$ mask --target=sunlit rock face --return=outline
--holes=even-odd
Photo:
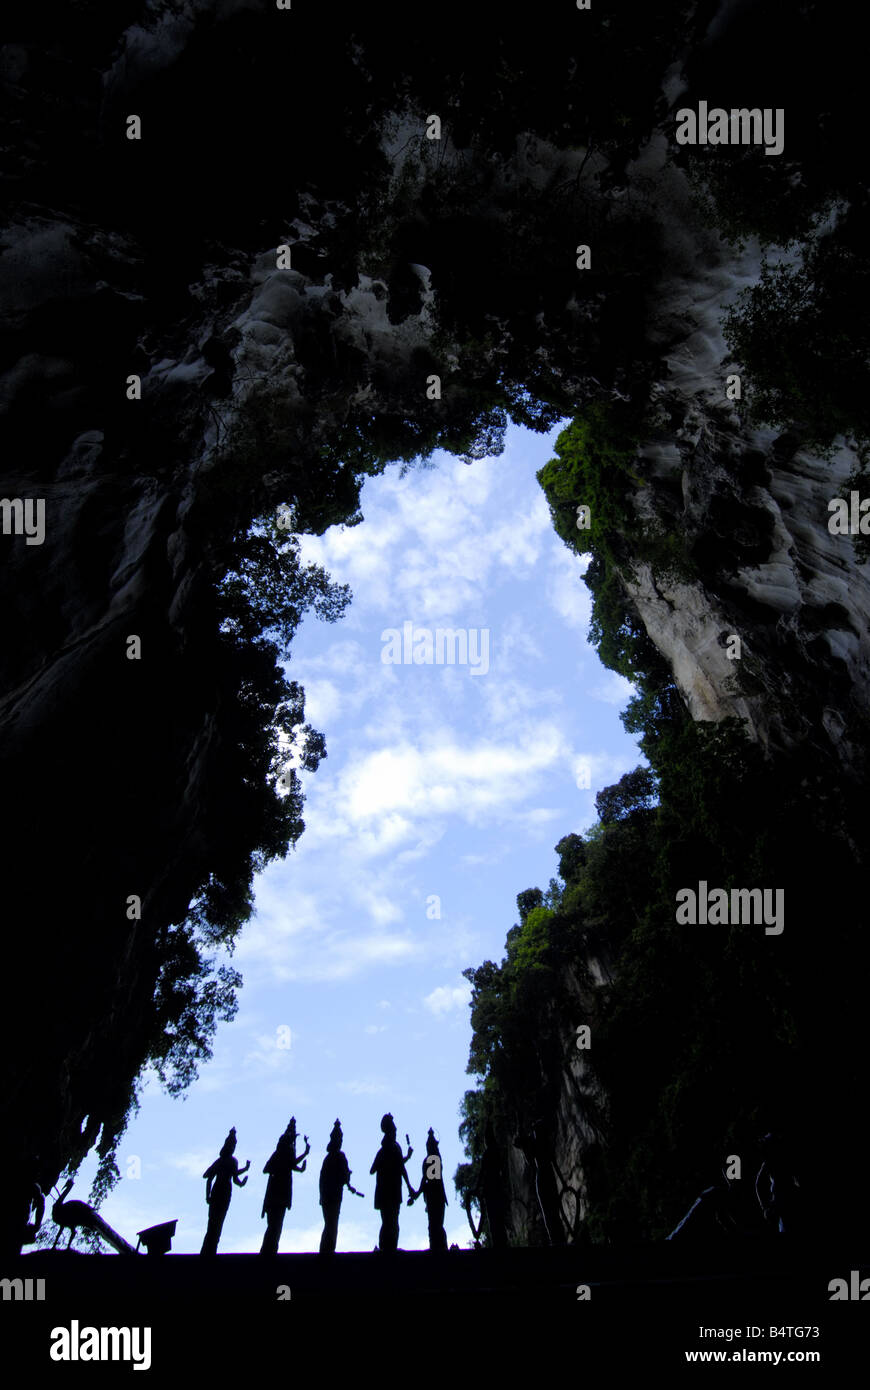
[[[857,563],[850,538],[829,532],[830,499],[849,495],[848,481],[856,466],[855,452],[843,443],[825,460],[802,449],[799,438],[743,427],[725,393],[729,374],[734,372],[719,326],[721,315],[758,268],[751,252],[731,266],[723,247],[716,253],[707,234],[698,230],[693,260],[680,279],[670,274],[662,287],[659,322],[671,324],[671,339],[663,345],[663,376],[654,389],[655,407],[663,423],[662,437],[642,449],[639,470],[646,484],[634,499],[639,528],[651,523],[679,531],[700,578],[689,583],[654,577],[643,563],[626,583],[650,637],[666,658],[694,718],[712,720],[737,715],[766,749],[791,749],[804,742],[841,763],[845,774],[860,776],[866,766],[865,742],[870,670],[870,571]],[[728,658],[728,637],[740,637],[740,659]]]
[[[651,639],[667,659],[693,718],[716,721],[736,715],[766,748],[783,751],[804,744],[841,765],[844,775],[860,778],[866,767],[866,719],[870,674],[870,589],[866,565],[856,565],[850,538],[828,533],[828,501],[848,494],[848,480],[856,460],[844,446],[832,461],[821,461],[785,443],[751,437],[747,442],[748,477],[741,478],[740,464],[730,473],[720,451],[714,458],[699,444],[683,445],[669,481],[682,480],[685,502],[676,512],[705,578],[693,583],[656,579],[644,563],[626,584]],[[673,523],[673,491],[657,496],[657,478],[650,479],[650,496],[659,516]],[[727,656],[731,636],[740,638],[740,660]],[[743,444],[738,432],[727,444]]]
[[[690,535],[703,581],[668,587],[640,567],[630,592],[697,718],[741,714],[764,742],[827,741],[846,765],[857,767],[868,674],[866,577],[849,566],[848,540],[828,535],[826,505],[850,469],[845,452],[824,466],[772,439],[746,438],[725,399],[719,308],[758,272],[757,254],[739,258],[696,224],[682,174],[665,168],[661,130],[611,193],[606,158],[579,145],[512,130],[504,150],[428,146],[414,102],[378,105],[362,48],[330,50],[328,83],[301,57],[315,21],[301,11],[265,45],[257,23],[289,19],[265,3],[194,0],[171,7],[126,2],[57,19],[36,13],[2,54],[0,77],[9,116],[3,153],[14,202],[0,248],[0,283],[6,314],[0,377],[4,496],[45,500],[46,539],[38,546],[4,535],[0,775],[12,816],[6,843],[6,966],[28,1006],[3,1018],[3,1100],[11,1183],[35,1154],[43,1183],[87,1150],[124,1088],[155,987],[159,933],[180,919],[207,872],[228,763],[213,602],[223,546],[256,516],[290,500],[311,530],[355,514],[361,470],[323,456],[342,430],[407,452],[430,443],[432,411],[452,442],[481,410],[482,385],[546,381],[550,400],[564,415],[593,396],[627,391],[641,366],[653,383],[663,425],[646,450],[638,509]],[[558,1155],[568,1173],[578,1165],[566,1080]],[[595,249],[590,280],[575,269],[575,245],[595,233],[611,258]],[[722,634],[741,636],[742,663],[727,660]],[[142,922],[127,920],[128,895],[142,897]],[[125,139],[130,114],[142,118],[142,141]],[[143,660],[125,659],[129,636],[141,637]],[[441,402],[425,395],[432,372],[442,377]],[[292,269],[278,269],[277,246],[290,246]],[[591,1085],[576,1057],[570,1084]],[[141,400],[127,398],[131,375],[141,379]]]
[[[716,721],[736,715],[766,749],[792,749],[803,742],[840,763],[845,774],[860,777],[866,766],[866,714],[870,690],[870,569],[857,563],[850,538],[829,533],[830,499],[849,496],[848,481],[856,466],[855,452],[842,442],[830,458],[822,459],[802,448],[799,437],[745,427],[726,391],[737,369],[722,335],[722,314],[759,275],[760,251],[754,243],[737,250],[700,222],[684,175],[664,162],[664,140],[657,136],[628,171],[630,190],[649,204],[667,255],[648,304],[647,339],[658,365],[650,393],[657,430],[639,451],[636,467],[642,483],[632,499],[637,528],[622,539],[630,559],[633,537],[651,528],[679,534],[699,577],[691,581],[655,574],[644,560],[625,568],[624,582],[650,638],[668,662],[693,718]],[[727,656],[731,635],[740,638],[740,658]]]

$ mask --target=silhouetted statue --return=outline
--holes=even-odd
[[[802,1210],[800,1185],[793,1171],[786,1147],[779,1135],[767,1133],[758,1144],[764,1159],[756,1177],[755,1186],[756,1196],[765,1221],[777,1234],[792,1234],[801,1226]]]
[[[507,1208],[505,1198],[505,1188],[499,1152],[496,1143],[492,1122],[488,1120],[485,1131],[485,1148],[480,1162],[478,1182],[473,1195],[478,1197],[487,1220],[493,1249],[506,1249],[508,1242],[506,1223]]]
[[[331,1133],[326,1155],[321,1168],[319,1184],[320,1200],[324,1216],[324,1227],[320,1244],[320,1253],[335,1253],[337,1232],[344,1187],[347,1186],[349,1191],[360,1197],[364,1195],[350,1184],[351,1171],[341,1147],[343,1138],[340,1122],[337,1118]]]
[[[277,1255],[285,1214],[292,1206],[292,1172],[305,1172],[310,1146],[307,1135],[303,1136],[306,1147],[302,1154],[297,1155],[296,1150],[297,1135],[295,1117],[291,1117],[287,1128],[277,1142],[276,1148],[264,1167],[263,1172],[269,1175],[261,1216],[267,1216],[267,1226],[260,1254]]]
[[[381,1224],[378,1249],[382,1253],[392,1253],[397,1250],[399,1230],[399,1212],[402,1200],[402,1178],[406,1183],[410,1194],[414,1192],[404,1166],[413,1152],[407,1133],[408,1152],[403,1156],[396,1138],[396,1127],[391,1113],[382,1116],[381,1127],[384,1137],[370,1169],[371,1174],[377,1174],[374,1202],[375,1209],[381,1212]]]
[[[56,1247],[62,1228],[67,1227],[71,1230],[67,1248],[70,1248],[76,1229],[80,1227],[98,1232],[102,1238],[120,1254],[136,1254],[136,1250],[105,1221],[88,1203],[75,1199],[67,1202],[66,1198],[74,1183],[74,1179],[70,1178],[52,1207],[51,1217],[58,1229],[52,1249]]]
[[[536,1194],[549,1245],[565,1245],[565,1236],[561,1211],[561,1203],[552,1166],[548,1144],[544,1135],[542,1123],[538,1122],[527,1132],[518,1134],[514,1141],[514,1146],[520,1148],[534,1173]]]
[[[206,1180],[206,1200],[209,1206],[209,1217],[207,1230],[201,1250],[201,1255],[216,1255],[224,1220],[230,1203],[233,1182],[240,1187],[246,1186],[248,1178],[240,1176],[250,1168],[250,1160],[240,1169],[234,1156],[237,1140],[234,1126],[230,1131],[221,1149],[219,1156],[203,1175]]]
[[[421,1188],[408,1197],[409,1207],[422,1193],[426,1207],[429,1230],[429,1247],[431,1251],[440,1250],[447,1250],[447,1239],[444,1227],[444,1217],[447,1200],[442,1175],[440,1150],[432,1128],[430,1127],[426,1143],[427,1156],[423,1163]]]

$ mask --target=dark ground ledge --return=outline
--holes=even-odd
[[[691,1350],[766,1351],[822,1353],[818,1368],[849,1367],[866,1337],[868,1311],[859,1301],[830,1302],[830,1279],[870,1276],[870,1258],[853,1244],[784,1247],[782,1241],[738,1248],[644,1246],[600,1251],[519,1249],[503,1252],[400,1252],[393,1260],[362,1253],[339,1254],[328,1260],[312,1253],[264,1259],[256,1255],[132,1257],[35,1254],[4,1264],[3,1277],[45,1279],[45,1303],[3,1302],[4,1360],[20,1348],[32,1364],[51,1364],[53,1374],[100,1374],[101,1366],[48,1363],[51,1330],[59,1325],[152,1327],[152,1375],[157,1379],[181,1367],[223,1373],[276,1365],[276,1358],[331,1376],[341,1368],[353,1369],[362,1354],[372,1366],[386,1353],[396,1375],[404,1364],[415,1376],[435,1368],[438,1358],[462,1350],[466,1366],[520,1368],[524,1356],[571,1355],[577,1373],[595,1356],[602,1368],[671,1372]],[[409,1339],[414,1348],[410,1363],[393,1360]],[[704,1329],[739,1329],[731,1342]],[[589,1300],[577,1296],[582,1284],[589,1285]],[[113,1375],[130,1374],[133,1368],[116,1366]],[[281,1286],[290,1288],[290,1299],[277,1297]]]

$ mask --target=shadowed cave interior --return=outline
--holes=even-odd
[[[460,1133],[466,1159],[442,1180],[454,1205],[473,1201],[483,1251],[576,1246],[605,1264],[612,1250],[690,1241],[715,1245],[718,1259],[781,1260],[777,1240],[865,1239],[868,1225],[861,1134],[870,588],[861,525],[832,530],[829,502],[867,489],[867,184],[856,19],[847,5],[676,4],[585,12],[555,5],[539,22],[470,24],[450,5],[431,23],[387,6],[280,10],[264,2],[156,4],[12,6],[2,70],[9,214],[2,241],[4,495],[45,501],[45,539],[29,545],[12,502],[3,510],[2,783],[6,794],[5,965],[13,1000],[2,1013],[2,1244],[8,1258],[32,1247],[34,1187],[46,1195],[48,1247],[54,1194],[95,1147],[102,1163],[88,1203],[96,1209],[117,1178],[116,1151],[147,1067],[177,1096],[193,1085],[219,1023],[233,1018],[238,977],[211,955],[245,933],[254,876],[304,835],[302,782],[284,771],[288,739],[314,772],[330,735],[307,724],[291,643],[306,610],[334,621],[348,600],[323,570],[304,566],[297,538],[359,523],[363,481],[442,450],[470,464],[499,454],[509,423],[542,434],[564,423],[539,479],[558,537],[588,561],[592,645],[636,689],[623,718],[646,762],[597,794],[595,829],[560,828],[557,877],[547,889],[516,883],[518,920],[507,932],[502,960],[469,966],[472,1037]],[[701,103],[785,111],[784,150],[677,143],[675,111]],[[723,890],[732,919],[679,917],[677,893]],[[734,915],[734,892],[761,889],[756,917]]]

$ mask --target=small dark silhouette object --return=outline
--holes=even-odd
[[[306,1160],[310,1147],[307,1135],[303,1136],[306,1147],[302,1154],[297,1155],[296,1150],[297,1135],[295,1117],[291,1117],[287,1128],[277,1142],[276,1148],[264,1167],[263,1172],[269,1175],[261,1216],[267,1216],[267,1226],[260,1254],[277,1255],[285,1214],[292,1206],[292,1173],[306,1171]]]
[[[339,1218],[344,1187],[359,1197],[364,1195],[350,1184],[351,1171],[342,1149],[343,1136],[340,1121],[336,1118],[327,1147],[327,1153],[321,1168],[319,1181],[320,1201],[324,1216],[324,1227],[320,1244],[320,1254],[335,1253]]]
[[[519,1133],[514,1140],[514,1145],[522,1151],[535,1176],[535,1190],[549,1245],[565,1245],[565,1236],[561,1211],[561,1203],[556,1183],[548,1144],[544,1135],[542,1122],[536,1122],[528,1131]]]
[[[402,1178],[406,1183],[410,1195],[413,1191],[405,1166],[413,1151],[407,1133],[408,1152],[403,1156],[396,1138],[396,1127],[392,1115],[388,1113],[382,1117],[381,1127],[384,1137],[370,1169],[371,1174],[377,1174],[374,1202],[375,1209],[381,1212],[381,1223],[378,1248],[379,1253],[393,1253],[397,1251],[399,1230],[399,1213],[402,1201]]]
[[[427,1213],[429,1232],[429,1251],[447,1251],[447,1239],[444,1227],[444,1216],[447,1200],[443,1180],[440,1150],[432,1128],[429,1128],[426,1146],[427,1156],[423,1163],[421,1187],[409,1196],[407,1205],[411,1206],[422,1193]]]
[[[493,1249],[506,1249],[508,1244],[506,1221],[506,1205],[504,1193],[504,1183],[499,1152],[496,1143],[493,1123],[488,1120],[485,1130],[485,1147],[480,1164],[477,1186],[470,1195],[478,1197],[489,1228]]]
[[[171,1247],[171,1242],[176,1230],[177,1219],[159,1224],[138,1232],[137,1253],[140,1242],[144,1244],[147,1255],[161,1255],[167,1253]]]
[[[44,1215],[46,1201],[45,1196],[39,1184],[34,1182],[28,1206],[27,1214],[29,1219],[32,1213],[33,1219],[26,1222],[22,1236],[22,1244],[28,1244],[33,1243],[41,1226]]]
[[[729,1179],[724,1175],[701,1192],[680,1222],[667,1237],[667,1241],[707,1241],[712,1237],[738,1233],[738,1226],[734,1213]]]
[[[470,1193],[466,1193],[463,1203],[464,1208],[472,1234],[474,1243],[473,1248],[478,1251],[482,1248],[480,1238],[482,1222],[482,1214],[478,1224],[476,1225],[473,1218],[471,1208],[472,1197]]]
[[[19,1254],[21,1245],[34,1243],[41,1226],[44,1217],[46,1200],[42,1184],[41,1160],[39,1154],[25,1156],[4,1166],[4,1207],[3,1216],[0,1220],[0,1250],[10,1254]]]
[[[763,1156],[763,1161],[756,1177],[755,1192],[765,1223],[778,1234],[793,1234],[800,1227],[803,1214],[800,1185],[791,1165],[786,1146],[779,1135],[768,1133],[760,1140],[759,1147]]]
[[[701,1192],[680,1222],[666,1239],[679,1242],[721,1240],[723,1236],[752,1239],[758,1235],[761,1229],[756,1208],[744,1190],[742,1181],[729,1176],[729,1164],[727,1158],[721,1165],[713,1183]]]
[[[246,1186],[248,1179],[242,1176],[250,1167],[249,1159],[241,1170],[234,1156],[237,1140],[234,1126],[230,1131],[221,1149],[219,1156],[202,1175],[206,1180],[206,1200],[209,1206],[209,1217],[207,1230],[201,1250],[201,1255],[216,1255],[224,1220],[230,1203],[233,1182],[240,1187]]]
[[[119,1254],[136,1255],[136,1250],[122,1237],[88,1204],[79,1200],[65,1201],[66,1197],[73,1185],[74,1179],[70,1178],[52,1206],[52,1221],[59,1227],[52,1249],[56,1248],[62,1228],[70,1228],[70,1234],[67,1249],[71,1246],[76,1229],[80,1227],[98,1232]]]

